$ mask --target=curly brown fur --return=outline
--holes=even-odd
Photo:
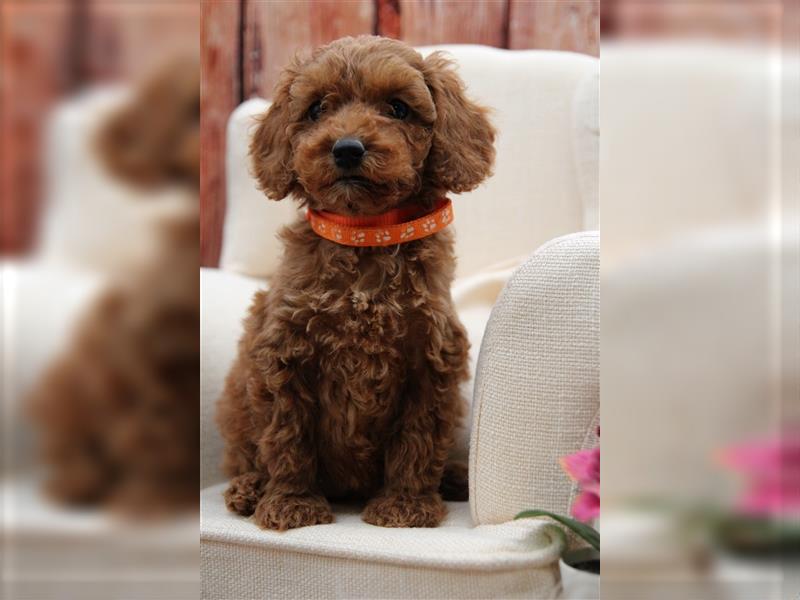
[[[86,311],[65,351],[50,366],[28,399],[27,408],[36,426],[42,455],[48,469],[47,488],[51,496],[62,503],[111,506],[133,516],[159,514],[196,506],[198,479],[199,360],[198,217],[195,194],[186,194],[187,211],[161,224],[157,259],[133,272],[123,273]],[[179,121],[168,126],[169,133],[157,130],[166,123],[130,121],[132,138],[117,139],[114,132],[124,115],[156,113],[170,103],[180,115],[184,115],[176,107],[189,105],[187,84],[198,75],[186,72],[187,65],[181,61],[165,72],[159,72],[135,96],[135,100],[103,126],[100,136],[109,144],[131,144],[140,149],[154,139],[192,139],[198,126]],[[185,175],[195,169],[189,156],[185,156],[187,170],[175,171],[174,155],[160,165],[153,155],[146,171],[185,184]],[[143,170],[128,171],[114,163],[126,180],[139,184]],[[112,161],[127,154],[126,148],[108,146],[105,158]],[[170,72],[180,83],[167,84]],[[199,98],[199,84],[193,90],[195,100]]]
[[[285,255],[268,291],[257,293],[245,322],[245,330],[218,409],[218,421],[225,441],[224,470],[234,479],[225,497],[229,510],[253,517],[261,527],[280,530],[332,521],[328,499],[356,497],[368,500],[363,516],[366,522],[387,527],[436,526],[447,513],[440,490],[455,431],[465,411],[458,386],[467,376],[468,341],[450,298],[454,261],[452,232],[446,230],[413,242],[382,248],[352,248],[318,238],[302,218],[281,231]],[[291,194],[305,205],[342,214],[370,215],[408,204],[430,205],[446,193],[470,190],[489,175],[494,156],[494,132],[483,109],[466,99],[463,85],[446,58],[437,53],[425,59],[403,43],[381,38],[363,37],[341,39],[290,65],[279,80],[271,108],[261,120],[251,146],[254,171],[263,190],[273,200]],[[367,150],[360,168],[343,173],[334,163],[330,148],[343,135],[360,138]],[[465,468],[452,467],[444,488],[465,499]],[[407,119],[392,118],[389,101],[400,98],[411,109]],[[322,111],[317,121],[309,118],[309,106],[321,100]],[[342,174],[362,177],[358,182],[341,180]]]

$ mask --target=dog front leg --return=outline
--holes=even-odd
[[[384,486],[380,493],[369,501],[362,516],[363,520],[374,525],[389,527],[436,527],[448,512],[438,491],[452,436],[452,430],[440,417],[421,408],[401,421],[399,431],[387,448],[385,460]]]
[[[384,471],[384,487],[378,495],[369,501],[362,516],[367,523],[389,527],[436,527],[446,515],[447,511],[439,491],[445,464],[454,441],[454,431],[463,416],[464,408],[459,389],[460,381],[466,377],[469,343],[459,322],[453,317],[448,323],[445,335],[432,338],[419,367],[410,373],[403,401],[403,412],[386,449]]]
[[[332,523],[333,514],[327,501],[317,490],[316,480],[317,468],[316,452],[313,443],[313,424],[310,402],[287,384],[274,397],[270,421],[258,444],[259,461],[265,466],[269,476],[263,495],[256,506],[254,517],[257,524],[264,529],[285,530],[310,525]]]

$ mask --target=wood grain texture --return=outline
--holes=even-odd
[[[135,80],[149,72],[165,59],[177,53],[199,55],[200,12],[202,7],[199,2],[183,0],[162,0],[151,2],[88,0],[85,4],[85,74],[86,80],[94,82],[113,79]]]
[[[400,38],[412,45],[455,44],[480,44],[498,47],[506,47],[508,18],[507,11],[507,0],[399,0],[401,27]]]
[[[247,0],[245,4],[244,51],[244,98],[259,96],[269,98],[281,70],[296,52],[308,51],[318,46],[344,36],[374,33],[375,23],[375,1],[370,0]]]
[[[0,254],[20,254],[30,249],[33,244],[42,192],[43,164],[42,157],[44,128],[46,117],[58,99],[70,90],[74,83],[74,53],[69,34],[74,12],[68,0],[54,0],[50,2],[3,1],[0,5],[0,63],[3,72],[0,87]]]
[[[509,0],[509,49],[545,49],[571,51],[599,56],[599,26],[600,0]]]
[[[377,20],[376,34],[379,35],[396,39],[400,39],[402,34],[401,28],[400,5],[400,0],[376,0]]]
[[[792,35],[797,36],[797,23],[792,21],[792,7],[798,3],[775,0],[763,0],[744,2],[727,2],[723,0],[707,0],[703,2],[638,2],[619,0],[613,4],[614,33],[621,38],[643,38],[651,40],[702,38],[739,44],[756,43],[780,43],[782,25],[792,23],[795,29]],[[603,12],[606,18],[611,7],[606,7],[604,1]]]
[[[220,256],[225,206],[225,141],[226,125],[230,114],[241,101],[240,67],[241,3],[237,0],[203,2],[201,24],[201,137],[200,201],[201,205],[200,262],[202,266],[217,266]]]

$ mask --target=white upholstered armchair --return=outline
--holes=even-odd
[[[201,275],[202,313],[202,396],[201,551],[203,596],[207,598],[303,598],[354,597],[465,598],[555,597],[559,589],[557,561],[563,544],[550,523],[538,520],[513,521],[514,514],[531,506],[566,513],[574,490],[556,462],[560,456],[594,444],[599,410],[599,238],[596,232],[597,208],[597,61],[583,55],[538,51],[507,51],[475,46],[443,47],[455,58],[472,97],[494,108],[493,119],[499,131],[495,175],[476,191],[453,198],[459,263],[452,296],[471,339],[471,380],[463,389],[474,410],[454,453],[470,460],[470,502],[449,504],[449,516],[439,529],[384,529],[361,522],[359,506],[335,506],[336,522],[281,533],[262,531],[251,521],[226,512],[222,498],[225,482],[218,468],[221,445],[212,414],[241,331],[241,320],[255,290],[267,285],[281,253],[274,232],[295,215],[292,201],[270,202],[257,191],[248,171],[247,147],[254,116],[266,110],[267,102],[256,98],[241,105],[232,116],[228,128],[226,213],[221,269],[204,269]]]

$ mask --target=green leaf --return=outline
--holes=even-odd
[[[543,516],[551,518],[565,526],[571,530],[596,550],[600,551],[600,537],[599,532],[592,527],[576,520],[544,510],[530,510],[519,513],[514,519],[520,519],[534,517],[541,517]]]

